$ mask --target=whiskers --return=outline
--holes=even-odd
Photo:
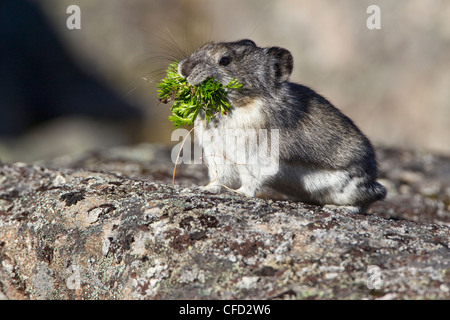
[[[169,28],[167,28],[159,33],[162,35],[153,34],[149,35],[148,47],[148,51],[140,55],[135,59],[138,61],[132,68],[136,74],[136,76],[130,83],[123,97],[128,97],[143,86],[147,87],[150,90],[156,90],[156,85],[161,79],[165,77],[165,72],[169,64],[175,61],[179,61],[189,56],[190,52],[188,51],[186,41],[183,43],[179,40],[177,38]]]

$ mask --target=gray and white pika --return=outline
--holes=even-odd
[[[242,90],[231,90],[226,94],[232,108],[224,115],[218,114],[206,123],[200,114],[195,122],[195,137],[203,149],[203,159],[208,167],[211,181],[204,189],[216,193],[221,192],[224,186],[251,197],[255,196],[262,187],[267,187],[297,200],[311,204],[345,206],[352,207],[359,211],[365,210],[370,204],[385,197],[386,189],[377,182],[377,165],[373,148],[370,142],[352,121],[323,97],[309,88],[289,81],[293,68],[293,57],[288,50],[278,47],[260,48],[250,39],[233,42],[207,43],[179,63],[178,73],[194,86],[210,78],[226,85],[234,78],[242,84]],[[261,152],[261,145],[275,146],[278,156],[276,162]],[[252,134],[264,130],[269,134],[259,134],[256,144]],[[244,136],[248,138],[239,146],[235,142]],[[241,163],[245,153],[251,162]]]

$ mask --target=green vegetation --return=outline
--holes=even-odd
[[[178,66],[178,62],[174,62],[167,67],[166,76],[158,85],[158,98],[159,102],[167,103],[173,101],[171,108],[172,114],[169,119],[174,125],[177,128],[183,125],[192,125],[200,110],[204,110],[205,119],[207,122],[218,113],[225,114],[230,109],[230,105],[226,97],[226,89],[240,90],[243,86],[237,80],[233,79],[225,86],[218,82],[212,79],[208,79],[197,86],[190,85],[187,80],[180,76],[177,71]]]

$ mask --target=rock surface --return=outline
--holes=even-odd
[[[177,166],[176,187],[172,187],[172,164],[168,146],[141,145],[133,147],[116,148],[34,164],[4,164],[0,166],[0,298],[17,299],[326,299],[450,299],[450,158],[426,153],[378,148],[377,152],[380,165],[380,180],[387,186],[389,194],[386,200],[375,204],[365,215],[289,201],[259,198],[249,199],[234,193],[215,195],[200,192],[195,186],[206,183],[206,169],[201,165]]]

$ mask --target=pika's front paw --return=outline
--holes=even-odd
[[[199,188],[201,192],[204,192],[214,194],[219,194],[221,192],[221,188],[223,188],[219,185],[208,185]]]
[[[238,193],[243,194],[248,197],[255,197],[256,193],[256,190],[247,186],[241,186],[240,188],[235,191]]]

